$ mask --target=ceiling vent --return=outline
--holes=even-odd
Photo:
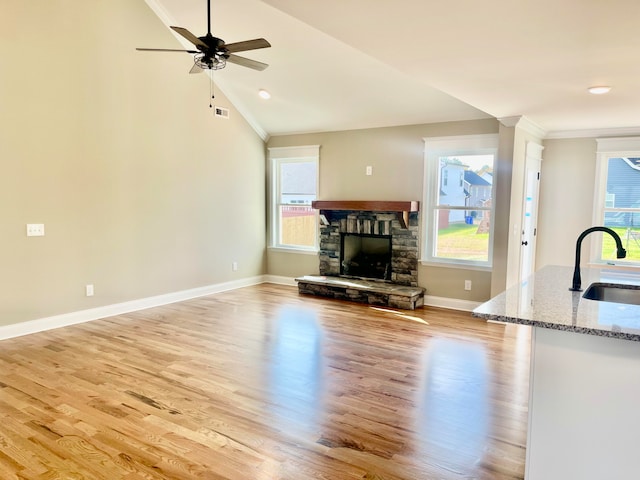
[[[215,106],[214,108],[215,116],[227,119],[229,119],[229,109],[223,107]]]

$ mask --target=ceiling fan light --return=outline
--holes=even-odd
[[[267,91],[263,89],[260,89],[258,93],[259,96],[264,99],[267,100],[271,98],[271,94]]]
[[[588,88],[588,92],[595,95],[600,95],[605,94],[610,92],[611,88],[610,86],[593,86]]]
[[[216,55],[212,56],[208,56],[203,53],[198,54],[194,55],[194,63],[199,67],[204,70],[219,70],[225,68],[226,64],[226,59],[222,56]]]

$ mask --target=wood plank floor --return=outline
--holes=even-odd
[[[366,479],[370,480],[431,479],[523,479],[526,434],[530,329],[521,326],[488,324],[465,313],[432,308],[404,312],[300,295],[294,287],[265,284],[0,342],[0,479],[222,479],[243,480]]]

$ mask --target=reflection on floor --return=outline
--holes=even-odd
[[[430,479],[522,479],[524,467],[528,395],[529,329],[524,326],[489,324],[462,312],[428,308],[405,311],[300,295],[295,288],[265,284],[4,341],[0,355],[0,468],[2,478],[129,479],[230,479],[234,480],[309,479],[425,480]]]

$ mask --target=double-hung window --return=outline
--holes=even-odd
[[[456,265],[463,267],[491,267],[492,261],[493,214],[494,210],[493,195],[494,189],[493,172],[498,146],[498,135],[478,135],[425,138],[425,176],[423,200],[424,229],[422,251],[423,262]]]
[[[305,146],[301,147],[279,147],[269,148],[270,176],[270,247],[304,251],[317,251],[317,212],[311,207],[311,202],[316,199],[318,187],[319,146]]]
[[[594,225],[601,225],[611,228],[619,235],[627,252],[626,259],[617,259],[614,239],[609,235],[595,235],[592,241],[592,260],[596,263],[616,264],[640,267],[640,137],[625,137],[623,138],[612,138],[598,139],[598,147],[594,204]]]

